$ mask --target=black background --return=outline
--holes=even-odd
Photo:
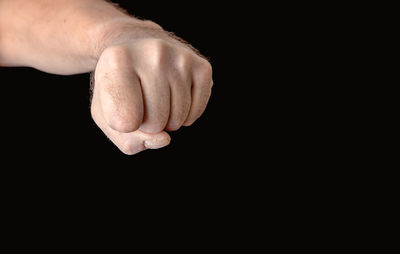
[[[151,216],[157,222],[169,222],[170,218],[191,223],[196,222],[211,234],[218,234],[215,227],[232,232],[257,232],[266,228],[281,215],[285,220],[277,220],[280,224],[293,218],[293,210],[297,213],[305,198],[319,190],[309,186],[306,180],[315,178],[315,173],[307,170],[308,166],[317,163],[315,153],[309,153],[306,146],[309,136],[302,132],[306,117],[300,106],[302,84],[293,80],[309,81],[299,78],[302,73],[291,71],[302,64],[294,52],[299,52],[299,37],[285,27],[286,17],[270,6],[258,6],[245,3],[216,6],[205,2],[187,3],[139,3],[131,1],[115,1],[136,16],[157,22],[165,29],[185,39],[209,58],[213,66],[214,88],[206,113],[193,125],[171,133],[172,141],[166,148],[145,151],[133,156],[124,155],[109,141],[91,119],[89,108],[89,75],[59,76],[45,73],[29,68],[0,68],[2,104],[1,110],[3,175],[10,173],[17,176],[13,178],[2,177],[3,182],[16,187],[6,188],[7,193],[20,193],[19,198],[11,200],[33,207],[42,203],[49,204],[57,211],[64,211],[81,216],[83,210],[88,208],[83,216],[94,218],[105,210],[114,210],[118,212]],[[256,230],[239,230],[242,226],[261,225],[267,221],[268,226],[261,226]],[[127,216],[112,216],[123,221]],[[310,194],[302,194],[305,188]],[[317,143],[313,151],[320,148]],[[326,183],[324,178],[318,184]]]
[[[117,1],[134,15],[157,22],[165,29],[174,32],[197,48],[212,61],[215,85],[206,113],[193,126],[171,133],[172,141],[168,147],[157,150],[149,150],[133,156],[125,156],[104,136],[91,119],[89,109],[89,75],[61,76],[48,74],[28,68],[0,68],[1,106],[2,183],[7,197],[15,204],[26,205],[19,212],[31,211],[43,204],[50,204],[52,208],[45,216],[65,210],[68,214],[59,218],[67,220],[74,216],[93,221],[105,211],[115,210],[119,216],[104,215],[106,219],[126,220],[127,216],[120,216],[120,212],[151,216],[156,222],[183,221],[214,235],[227,232],[263,237],[259,232],[266,229],[279,236],[271,227],[276,223],[279,230],[294,233],[290,228],[300,222],[310,223],[307,216],[316,217],[332,209],[331,197],[322,191],[327,187],[333,193],[344,186],[337,183],[330,185],[331,179],[339,178],[354,182],[347,174],[338,173],[337,169],[346,170],[347,162],[335,167],[336,160],[342,156],[345,144],[327,149],[336,130],[325,131],[334,121],[321,121],[326,112],[321,101],[327,100],[330,91],[320,92],[333,75],[317,75],[327,67],[319,58],[324,58],[326,49],[316,50],[317,58],[308,58],[320,38],[308,39],[307,28],[309,24],[303,22],[308,13],[288,2],[280,10],[269,6],[258,6],[249,2],[216,6],[207,2],[168,3]],[[311,15],[310,24],[320,22]],[[16,174],[14,178],[4,177],[8,173]],[[16,193],[21,193],[17,199],[11,196]],[[316,203],[319,208],[310,210]],[[316,28],[311,33],[319,34]],[[305,225],[297,229],[310,228]],[[321,202],[329,202],[325,207]]]
[[[165,169],[179,168],[184,169],[201,168],[211,171],[218,162],[227,167],[227,163],[233,160],[239,161],[240,156],[257,149],[249,144],[262,138],[263,133],[257,133],[247,106],[253,102],[248,88],[263,85],[250,82],[244,70],[253,63],[244,60],[243,56],[249,54],[250,50],[244,43],[251,30],[246,24],[237,21],[240,15],[231,12],[227,9],[215,9],[208,5],[186,6],[179,4],[138,4],[133,5],[127,1],[115,1],[135,16],[157,22],[166,30],[173,32],[190,43],[211,61],[213,68],[214,89],[207,110],[199,120],[191,127],[183,127],[178,131],[170,133],[172,140],[168,147],[157,150],[148,150],[133,156],[124,155],[109,141],[91,119],[89,108],[89,74],[62,76],[45,73],[29,68],[0,68],[3,102],[2,112],[4,157],[25,158],[17,159],[13,163],[30,161],[34,165],[58,165],[63,164],[76,168],[84,167],[92,169],[99,168],[121,168],[130,170]],[[264,124],[259,121],[258,126]]]

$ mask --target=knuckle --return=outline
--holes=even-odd
[[[182,124],[180,122],[179,124],[175,122],[172,122],[168,124],[167,129],[170,131],[176,131],[180,128]]]
[[[134,149],[132,144],[130,143],[132,142],[124,142],[123,144],[119,146],[119,149],[125,154],[129,155],[133,155],[134,153]]]
[[[165,44],[167,43],[162,40],[158,39],[154,39],[147,41],[145,45],[145,51],[147,62],[150,66],[154,68],[158,68],[162,66],[166,58],[166,49],[167,45]]]
[[[193,114],[190,119],[192,121],[190,122],[194,122],[202,115],[202,111],[203,111],[200,107],[196,109],[194,113],[193,111]]]
[[[130,117],[127,117],[115,116],[113,117],[112,117],[109,123],[110,127],[120,132],[127,133],[132,132],[138,129],[139,126],[138,121],[136,121]]]
[[[143,20],[142,23],[142,25],[155,30],[162,30],[162,27],[158,24],[152,21],[148,20]]]
[[[172,68],[169,69],[169,79],[171,86],[175,86],[179,89],[186,89],[191,86],[190,75],[191,61],[190,56],[184,55],[179,55],[179,54],[175,56],[175,63]]]
[[[130,65],[131,59],[130,53],[128,48],[123,46],[114,46],[116,47],[111,47],[106,49],[103,53],[104,56],[106,60],[106,64],[108,68],[115,70],[117,70]]]
[[[149,121],[144,123],[140,126],[140,130],[145,131],[143,132],[153,133],[157,133],[161,132],[164,128],[166,123],[166,121],[157,119],[150,122]]]
[[[145,150],[144,144],[142,143],[139,144],[130,140],[126,140],[126,141],[119,145],[118,147],[124,154],[129,155],[133,155],[141,151]]]
[[[171,131],[175,131],[179,129],[181,127],[185,120],[186,116],[182,113],[183,114],[179,114],[172,117],[171,118],[168,123],[167,125],[167,129]]]
[[[191,56],[187,54],[183,53],[176,57],[176,66],[177,70],[183,73],[187,73],[189,71],[191,64]]]
[[[211,86],[212,84],[212,68],[211,64],[207,61],[204,60],[201,64],[197,70],[199,74],[199,77],[201,81],[201,84],[207,86]]]
[[[187,127],[193,125],[193,124],[196,120],[198,118],[189,117],[184,123],[183,125]]]

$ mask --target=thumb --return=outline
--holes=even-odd
[[[170,142],[170,137],[165,131],[155,134],[151,134],[145,133],[139,130],[131,133],[121,133],[114,130],[110,128],[110,129],[103,131],[116,146],[124,153],[128,155],[136,154],[147,149],[158,149],[168,145]]]
[[[146,133],[142,131],[138,130],[129,133],[125,132],[120,132],[110,127],[110,126],[105,120],[104,115],[96,97],[93,97],[91,111],[93,119],[99,127],[110,140],[124,153],[128,155],[132,155],[138,153],[147,149],[157,149],[166,146],[170,143],[170,138],[169,134],[164,131],[154,134]]]

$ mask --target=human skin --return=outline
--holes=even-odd
[[[123,153],[131,155],[147,149],[156,149],[169,145],[170,137],[166,131],[176,131],[182,126],[190,126],[203,114],[210,96],[212,85],[212,68],[209,62],[187,44],[164,30],[154,22],[141,20],[131,17],[110,3],[100,0],[0,0],[0,66],[26,66],[50,73],[64,75],[70,75],[94,71],[94,84],[91,111],[94,121],[105,134]]]

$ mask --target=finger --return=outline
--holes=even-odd
[[[107,72],[96,75],[95,80],[96,81],[95,90],[97,89],[99,93],[99,97],[105,121],[111,128],[117,131],[127,133],[137,130],[142,122],[144,113],[141,86],[139,78],[131,68],[127,67],[123,69],[112,70],[114,69],[108,69]]]
[[[139,129],[142,131],[149,133],[158,133],[165,129],[169,116],[170,108],[170,92],[168,82],[160,72],[153,73],[149,72],[141,76],[142,84],[144,110],[144,114],[143,121]]]
[[[147,149],[156,149],[164,147],[170,143],[170,136],[166,132],[162,132],[155,134],[151,134],[145,133],[139,130],[129,133],[125,133],[119,132],[111,128],[106,122],[103,116],[102,108],[99,106],[99,102],[98,98],[94,95],[91,108],[92,116],[94,120],[99,127],[112,142],[124,153],[128,155],[132,155],[140,152]]]
[[[172,131],[178,130],[182,125],[186,119],[189,113],[191,102],[191,80],[187,77],[182,78],[175,78],[170,81],[170,107],[171,109],[169,119],[165,129]]]
[[[201,116],[205,109],[209,100],[211,93],[211,89],[213,85],[212,76],[212,69],[210,64],[206,60],[202,60],[198,65],[193,67],[193,78],[192,76],[193,81],[191,93],[191,98],[192,98],[190,110],[188,116],[183,125],[188,126],[192,124]]]

